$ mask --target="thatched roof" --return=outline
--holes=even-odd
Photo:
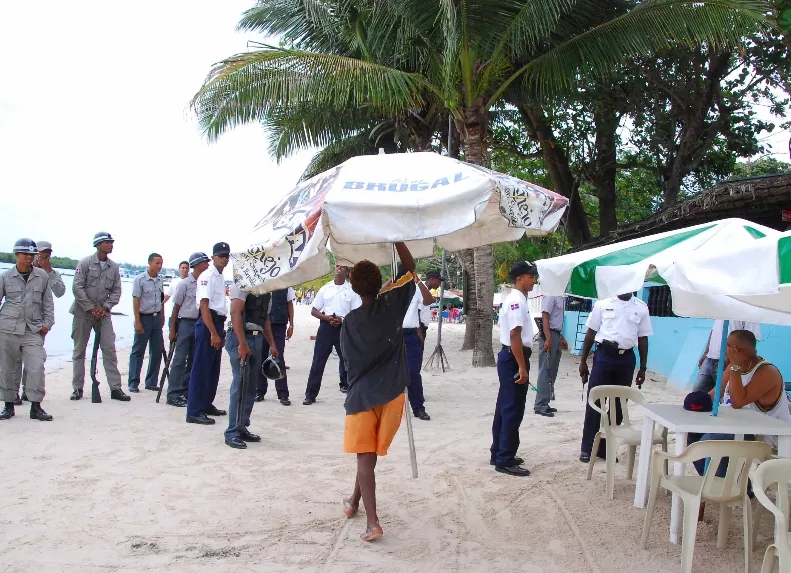
[[[580,248],[588,248],[722,219],[736,217],[746,219],[779,230],[786,230],[790,223],[782,221],[782,210],[791,210],[791,173],[784,174],[726,180],[709,189],[668,208],[664,209],[647,219],[631,225],[620,228],[606,236],[598,238]]]

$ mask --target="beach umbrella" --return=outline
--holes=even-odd
[[[232,253],[234,279],[238,287],[249,292],[265,293],[317,278],[330,271],[325,250],[330,249],[338,264],[352,265],[365,258],[382,267],[391,262],[393,242],[404,241],[416,258],[433,255],[434,245],[450,250],[458,250],[518,239],[525,235],[542,235],[556,228],[567,205],[567,198],[530,183],[474,165],[433,153],[404,153],[359,156],[301,183],[276,204],[256,225],[245,250]]]

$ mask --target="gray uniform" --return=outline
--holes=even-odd
[[[183,279],[178,285],[172,299],[175,305],[179,306],[177,329],[177,338],[173,356],[171,360],[168,382],[168,400],[172,401],[180,397],[186,397],[188,390],[189,373],[191,373],[194,355],[195,341],[194,331],[199,312],[196,300],[197,281],[191,272],[187,278]]]
[[[60,298],[65,294],[66,288],[61,275],[54,269],[48,273],[50,287],[55,297]],[[27,381],[27,370],[23,370],[23,364],[21,354],[16,367],[15,379],[17,384],[17,393],[19,389],[20,381],[23,391],[26,395]],[[45,386],[45,371],[44,364],[47,358],[46,349],[43,347],[43,357],[41,373],[42,385]]]
[[[551,349],[549,355],[542,349],[546,341],[544,334],[543,325],[539,327],[539,373],[537,383],[537,394],[534,406],[534,411],[544,411],[549,405],[550,400],[554,398],[554,386],[557,375],[562,354],[561,345],[561,337],[564,319],[565,303],[565,298],[561,296],[544,296],[542,302],[542,319],[545,312],[549,314],[549,321],[551,341]]]
[[[43,351],[43,337],[40,333],[42,328],[51,329],[54,323],[54,303],[47,273],[41,269],[33,268],[26,282],[15,266],[0,275],[0,300],[4,301],[0,311],[0,392],[3,402],[12,402],[16,399],[18,387],[16,373],[18,360],[21,356],[25,369],[29,371],[28,384],[28,395],[32,402],[41,402],[44,397],[44,382],[42,378],[44,356]]]
[[[75,300],[70,309],[73,319],[72,337],[74,341],[73,362],[73,389],[82,390],[84,385],[86,348],[93,326],[100,326],[102,359],[109,387],[114,390],[121,388],[121,377],[118,369],[115,345],[115,336],[109,311],[120,302],[121,292],[121,283],[118,265],[108,258],[103,269],[96,253],[81,260],[76,269],[73,284],[73,292]],[[96,306],[105,308],[107,313],[102,321],[97,321],[90,311]]]

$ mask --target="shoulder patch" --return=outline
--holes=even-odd
[[[520,307],[519,303],[514,303],[510,305],[510,310],[518,310]]]
[[[79,263],[76,268],[75,270],[75,274],[78,274],[82,272],[83,270],[83,268],[82,263]]]
[[[201,280],[200,283],[201,286],[208,286],[208,280]]]

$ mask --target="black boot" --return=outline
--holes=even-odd
[[[52,421],[53,417],[44,411],[41,406],[39,402],[31,402],[30,417],[32,419],[36,419],[40,421]]]
[[[23,390],[21,397],[21,400],[24,401],[29,401],[28,397],[26,396],[26,392]]]
[[[80,400],[83,396],[83,390],[81,389],[75,389],[72,394],[70,398],[70,400]]]
[[[0,413],[0,420],[7,420],[15,415],[14,406],[14,402],[5,402],[5,407]]]
[[[18,393],[14,401],[13,400],[13,404],[17,406],[21,406],[23,404],[22,400],[19,395]]]
[[[131,397],[127,395],[120,388],[115,390],[111,390],[111,399],[115,400],[124,401],[130,401]]]

